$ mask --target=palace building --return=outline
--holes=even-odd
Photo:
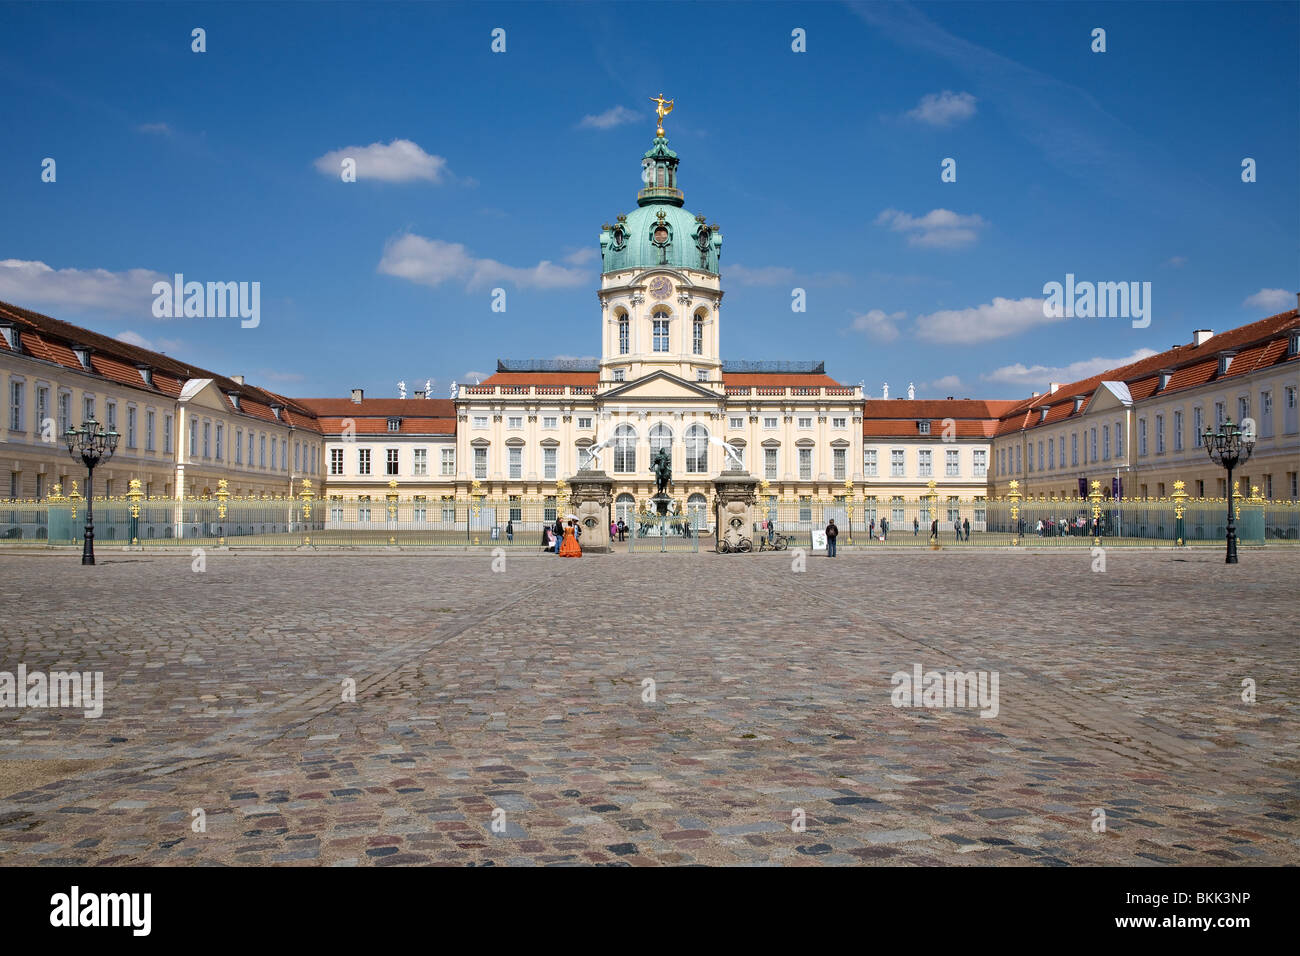
[[[177,500],[215,494],[224,479],[229,494],[239,497],[296,494],[304,478],[319,480],[324,444],[314,414],[300,403],[246,382],[243,376],[228,377],[20,307],[0,302],[0,383],[4,389],[5,410],[0,426],[0,460],[8,471],[0,495],[11,499],[44,498],[85,482],[85,466],[70,457],[62,437],[70,425],[78,429],[88,418],[121,435],[116,452],[95,474],[95,495],[124,496],[134,478],[145,496]]]
[[[917,399],[864,396],[861,386],[842,384],[818,361],[740,361],[724,357],[722,229],[686,209],[678,165],[661,124],[672,103],[659,99],[660,126],[643,157],[636,206],[600,229],[601,273],[591,335],[600,339],[600,358],[590,361],[499,358],[495,373],[475,384],[452,385],[450,398],[366,398],[359,388],[348,397],[292,399],[31,311],[0,302],[0,379],[6,404],[0,435],[10,498],[41,498],[83,476],[60,442],[66,428],[92,416],[123,434],[117,454],[96,473],[96,492],[120,496],[134,477],[148,496],[182,499],[212,495],[223,480],[233,495],[295,494],[307,478],[329,502],[330,527],[369,523],[385,512],[416,524],[465,524],[471,498],[499,505],[538,501],[552,520],[573,477],[597,470],[609,478],[609,517],[631,521],[655,490],[649,462],[660,448],[671,455],[674,497],[700,530],[711,530],[719,477],[745,471],[758,483],[759,504],[799,524],[854,508],[855,521],[926,519],[936,496],[941,521],[967,520],[983,531],[986,500],[1008,494],[1012,479],[1028,498],[1075,497],[1094,480],[1125,497],[1166,497],[1180,479],[1193,497],[1224,497],[1224,472],[1209,460],[1199,435],[1229,418],[1252,423],[1258,444],[1237,490],[1296,501],[1300,454],[1300,314],[1294,309],[1220,334],[1198,329],[1192,341],[1129,365],[1019,400]]]

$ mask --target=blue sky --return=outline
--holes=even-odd
[[[897,396],[913,381],[919,397],[1018,397],[1187,340],[1195,327],[1224,330],[1294,306],[1300,279],[1299,7],[1294,3],[660,4],[53,4],[0,6],[6,147],[0,153],[0,297],[295,396],[395,395],[398,379],[445,397],[451,380],[494,370],[496,358],[591,356],[599,352],[598,227],[635,206],[640,156],[654,137],[653,94],[676,98],[666,125],[689,210],[723,226],[723,357],[738,359],[824,359],[832,376]],[[261,324],[251,329],[230,318],[154,318],[150,282],[180,272],[189,280],[261,282]],[[1126,318],[1044,318],[1043,286],[1070,273],[1081,280],[1151,282],[1151,325],[1139,329]],[[358,182],[343,184],[337,171],[340,155],[360,155]],[[955,158],[957,182],[940,182],[940,163]],[[206,30],[206,53],[191,52],[192,28]],[[791,312],[793,288],[806,289],[807,312]],[[1242,183],[1243,158],[1256,160],[1257,182]],[[506,52],[493,54],[491,30],[505,29]],[[56,182],[40,181],[44,158],[56,160]],[[490,310],[495,287],[506,289],[506,312]],[[806,52],[791,51],[793,29],[806,30]],[[1106,53],[1091,52],[1096,27],[1106,30]]]

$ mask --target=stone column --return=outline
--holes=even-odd
[[[570,511],[577,514],[582,533],[580,544],[584,552],[604,553],[610,551],[609,523],[613,498],[613,480],[603,471],[581,470],[567,481],[571,490],[568,501],[569,511],[565,511],[563,501],[557,501],[561,518]]]
[[[713,481],[715,493],[715,538],[720,541],[724,536],[730,543],[736,543],[743,537],[751,539],[755,553],[758,549],[757,533],[754,529],[754,507],[757,501],[756,494],[757,480],[747,472],[730,470],[719,474]]]

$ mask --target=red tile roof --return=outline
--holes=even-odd
[[[298,398],[297,402],[318,415],[356,418],[367,417],[383,418],[409,416],[420,417],[456,418],[455,403],[450,399],[395,399],[381,398],[363,399],[358,403],[348,398]]]
[[[810,373],[747,373],[723,372],[723,385],[728,386],[802,387],[844,387],[841,383],[824,374]]]
[[[20,330],[23,351],[35,358],[78,371],[85,370],[70,346],[83,345],[91,349],[91,373],[125,386],[174,398],[180,395],[184,381],[191,379],[212,379],[221,391],[238,393],[242,396],[240,412],[270,421],[276,420],[270,409],[272,402],[286,406],[286,421],[291,411],[298,427],[316,431],[315,415],[308,409],[283,396],[186,363],[164,355],[0,300],[0,320],[9,320]],[[153,368],[153,387],[146,384],[137,364]],[[0,337],[0,348],[9,348]]]
[[[1293,329],[1300,328],[1300,310],[1293,309],[1211,337],[1198,346],[1189,343],[1061,387],[1055,393],[1022,399],[1003,415],[997,430],[999,435],[1043,425],[1050,425],[1073,416],[1073,398],[1079,395],[1087,396],[1078,414],[1085,412],[1102,381],[1118,381],[1126,384],[1134,400],[1146,399],[1157,393],[1161,369],[1173,370],[1170,379],[1160,395],[1208,384],[1217,378],[1219,354],[1224,351],[1237,351],[1224,377],[1228,379],[1296,359],[1286,357],[1288,337]],[[1040,422],[1039,408],[1049,406],[1047,419]]]
[[[868,399],[864,402],[864,418],[881,419],[919,420],[928,418],[979,419],[995,419],[1018,404],[1018,400],[984,400],[958,399],[946,400]]]
[[[598,384],[599,372],[571,371],[530,371],[528,372],[496,372],[478,383],[485,386],[496,385],[593,386]]]

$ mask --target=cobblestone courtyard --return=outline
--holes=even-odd
[[[0,555],[0,671],[104,671],[104,716],[86,720],[79,710],[0,709],[0,862],[7,864],[755,864],[1279,864],[1300,862],[1300,738],[1296,596],[1300,554],[1244,552],[1240,566],[1225,569],[1220,553],[1109,552],[1106,572],[1094,574],[1089,553],[891,552],[808,558],[806,574],[791,573],[791,555],[602,555],[575,561],[512,553],[500,574],[485,555],[207,555],[206,571],[192,572],[190,555],[131,555],[102,547],[97,568],[80,568],[76,555]],[[967,709],[894,708],[890,675],[913,669],[999,672],[998,715]],[[1256,682],[1258,702],[1242,702],[1244,678]],[[342,681],[356,680],[356,702],[342,701]],[[1094,809],[1105,810],[1105,832],[1094,832]],[[193,831],[194,810],[203,810],[207,832]],[[643,701],[645,679],[655,681],[655,701]]]

